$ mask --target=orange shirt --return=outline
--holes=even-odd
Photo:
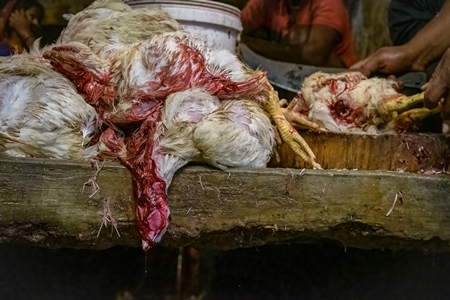
[[[295,21],[295,25],[323,25],[328,26],[336,30],[342,37],[340,41],[336,46],[334,52],[347,68],[358,61],[354,47],[349,18],[347,11],[341,0],[310,0],[298,14]],[[286,36],[289,31],[289,15],[286,6],[285,0],[249,0],[241,12],[241,20],[244,28],[248,30],[265,29],[277,32],[282,36]]]

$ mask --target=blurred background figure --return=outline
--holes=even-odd
[[[16,53],[21,53],[24,51],[28,51],[33,44],[40,35],[42,21],[44,14],[44,8],[37,0],[10,0],[5,3],[1,2],[2,6],[0,24],[0,56],[7,56]]]
[[[345,7],[341,0],[281,0],[277,1],[267,0],[249,0],[241,11],[241,19],[244,29],[242,36],[242,42],[255,52],[270,59],[300,64],[330,67],[348,67],[358,61],[354,47],[349,17]]]

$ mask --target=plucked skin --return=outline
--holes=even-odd
[[[13,156],[21,156],[42,157],[64,159],[87,159],[95,156],[97,152],[96,145],[88,147],[96,129],[97,116],[94,109],[83,100],[74,87],[67,79],[52,70],[47,62],[38,55],[24,54],[2,59],[0,66],[0,88],[2,92],[0,96],[0,151]]]

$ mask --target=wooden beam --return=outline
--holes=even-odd
[[[306,242],[330,239],[347,246],[362,248],[420,249],[424,251],[448,251],[450,238],[450,176],[368,171],[280,169],[276,168],[258,169],[235,169],[225,172],[200,166],[188,166],[177,173],[169,190],[169,199],[171,210],[171,223],[161,244],[171,247],[178,247],[187,245],[219,249],[259,246],[268,243]],[[90,186],[82,193],[83,184],[95,175],[95,171],[88,163],[37,159],[14,159],[2,158],[0,162],[0,242],[15,242],[57,248],[61,247],[103,249],[117,245],[140,246],[140,240],[137,232],[131,181],[128,171],[117,163],[106,163],[95,180],[101,189],[90,198]],[[105,204],[116,222],[120,237],[109,225],[98,234],[102,220],[101,213],[106,211]]]
[[[416,173],[429,173],[450,172],[450,135],[430,133],[425,134],[421,133],[367,135],[359,134],[325,133],[303,132],[301,134],[316,155],[317,161],[324,169],[345,169],[372,170],[401,171]],[[271,165],[275,167],[286,167],[305,168],[305,163],[284,143],[278,149],[280,161],[272,160]]]

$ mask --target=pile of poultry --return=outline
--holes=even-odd
[[[229,167],[265,167],[272,154],[275,142],[275,133],[271,120],[275,123],[282,138],[297,153],[314,167],[319,168],[312,152],[304,141],[285,119],[278,103],[278,98],[263,72],[246,68],[236,56],[225,50],[209,49],[204,41],[182,30],[181,26],[167,14],[159,10],[144,8],[134,10],[119,0],[97,0],[84,10],[72,17],[56,44],[24,54],[0,59],[0,83],[3,92],[0,96],[0,149],[8,155],[66,159],[99,159],[120,161],[131,173],[135,195],[138,226],[144,251],[159,241],[167,229],[170,211],[167,201],[167,190],[176,171],[191,161],[203,162],[222,169]]]
[[[232,52],[207,48],[206,42],[184,31],[178,23],[163,11],[148,8],[132,9],[120,0],[98,0],[72,18],[55,44],[23,54],[0,59],[0,150],[8,155],[64,159],[98,159],[118,161],[128,168],[132,176],[138,224],[143,249],[147,250],[160,241],[167,228],[170,214],[167,199],[167,190],[176,171],[190,162],[202,162],[221,169],[229,167],[265,167],[274,150],[276,132],[304,160],[314,168],[320,168],[312,151],[290,123],[300,127],[351,132],[406,126],[405,117],[394,112],[410,102],[420,101],[419,97],[407,99],[397,92],[393,83],[380,79],[376,84],[356,73],[332,75],[317,73],[306,80],[302,91],[284,111],[280,106],[278,97],[262,71],[248,69]]]

